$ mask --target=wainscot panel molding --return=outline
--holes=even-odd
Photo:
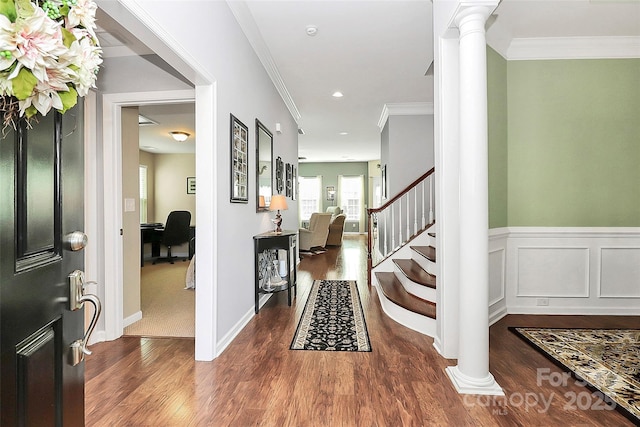
[[[507,245],[509,233],[507,228],[489,229],[489,323],[492,324],[499,320],[507,314],[506,293],[506,261]]]
[[[507,313],[512,314],[529,314],[640,315],[640,227],[625,228],[539,227],[510,227],[501,231],[500,235],[506,235],[506,277],[505,290]],[[490,277],[499,277],[499,262],[491,257],[497,250],[490,236]],[[494,303],[495,290],[490,288],[490,301]],[[490,313],[494,312],[492,304]]]

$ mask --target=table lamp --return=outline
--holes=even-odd
[[[280,194],[276,194],[272,196],[271,201],[269,206],[269,210],[273,211],[277,211],[276,218],[271,220],[276,226],[275,233],[281,233],[282,231],[281,227],[282,219],[280,212],[282,210],[287,210],[288,208],[285,196]]]

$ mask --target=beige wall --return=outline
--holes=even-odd
[[[155,205],[154,207],[155,199],[155,155],[151,153],[143,151],[139,151],[139,164],[147,167],[147,198],[148,202],[147,209],[147,222],[160,222],[155,219]]]
[[[195,208],[195,194],[187,194],[187,177],[195,177],[195,154],[153,154],[155,162],[154,185],[154,213],[153,222],[160,222],[164,223],[169,213],[174,210],[185,210],[190,211],[192,216],[191,225],[196,225]]]
[[[140,239],[139,186],[139,159],[138,108],[134,107],[122,108],[121,122],[122,128],[122,174],[123,242],[123,319],[135,314],[140,311]],[[131,211],[127,210],[127,199],[133,199],[135,208]]]

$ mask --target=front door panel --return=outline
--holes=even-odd
[[[65,235],[83,229],[83,117],[80,106],[64,114],[51,113],[29,128],[23,124],[16,132],[10,131],[0,141],[0,347],[1,358],[0,379],[0,425],[66,426],[80,426],[84,424],[84,363],[73,366],[68,362],[70,344],[83,337],[83,310],[70,311],[68,274],[83,267],[83,251],[71,251],[65,243]]]

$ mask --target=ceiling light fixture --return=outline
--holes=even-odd
[[[181,131],[171,131],[173,132],[169,132],[169,133],[175,141],[179,142],[183,142],[187,140],[190,135],[189,133]]]
[[[340,98],[343,97],[343,93],[339,91],[337,91],[333,93],[332,96],[336,98]]]
[[[317,26],[313,25],[308,25],[306,28],[306,34],[311,37],[315,36],[316,35],[318,31]]]
[[[341,132],[338,134],[343,136],[348,135],[348,132]]]

